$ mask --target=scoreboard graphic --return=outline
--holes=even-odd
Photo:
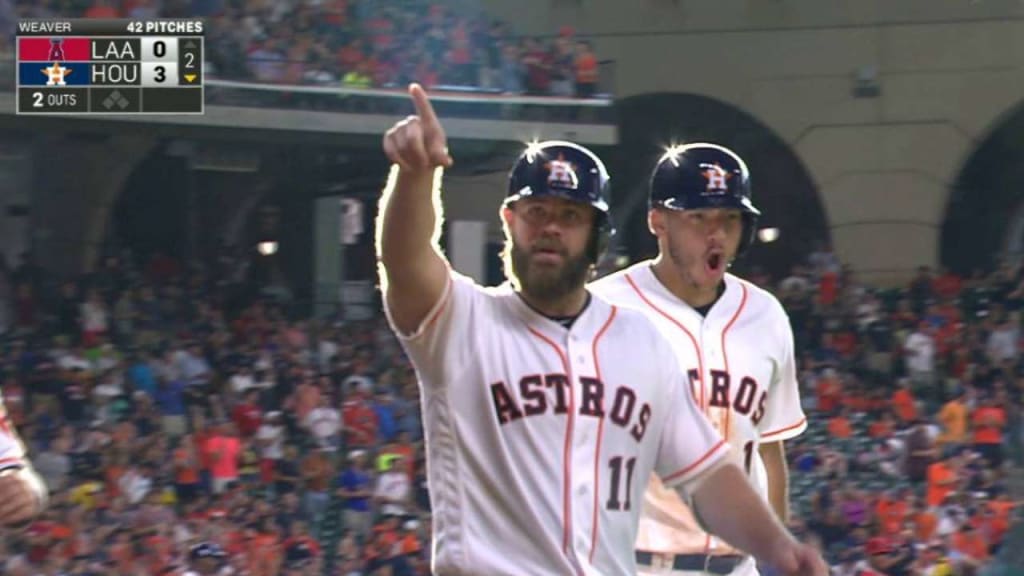
[[[204,29],[202,20],[145,20],[64,19],[60,20],[22,20],[17,25],[17,114],[77,113],[84,114],[202,114],[204,110],[203,66],[204,48]]]

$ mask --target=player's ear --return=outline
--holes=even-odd
[[[511,225],[515,217],[515,214],[511,207],[509,203],[503,203],[499,211],[504,224],[506,227]]]
[[[650,209],[648,212],[648,228],[652,235],[659,237],[664,233],[665,223],[664,214],[660,211],[656,209]]]

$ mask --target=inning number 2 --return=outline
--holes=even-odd
[[[611,470],[610,481],[610,494],[606,506],[608,510],[623,510],[628,511],[631,507],[631,498],[633,478],[636,460],[636,456],[625,460],[621,457],[617,456],[609,459],[609,466]],[[625,499],[623,503],[620,498],[620,489],[624,483],[625,489]],[[623,483],[623,473],[626,475]]]

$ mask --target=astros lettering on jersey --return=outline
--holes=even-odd
[[[682,489],[697,475],[726,460],[726,444],[699,411],[670,344],[642,313],[613,306],[595,296],[569,329],[533,310],[507,285],[488,289],[453,271],[441,299],[414,333],[399,336],[420,378],[435,540],[433,572],[442,574],[533,575],[565,574],[618,576],[636,574],[633,545],[646,482],[654,470],[669,487]]]
[[[668,338],[688,375],[693,397],[721,435],[728,441],[732,458],[746,470],[758,494],[768,500],[767,474],[758,449],[760,444],[785,440],[798,436],[807,428],[806,418],[800,405],[794,354],[793,334],[785,311],[773,295],[731,274],[724,275],[725,291],[704,317],[664,287],[653,272],[650,261],[644,261],[594,282],[588,287],[614,304],[642,310]],[[701,530],[682,501],[672,492],[653,482],[645,498],[645,507],[636,548],[643,551],[682,554],[736,554],[734,550]]]

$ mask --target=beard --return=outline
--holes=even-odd
[[[512,243],[510,250],[511,275],[518,281],[519,288],[526,296],[538,301],[556,301],[567,296],[584,285],[591,268],[591,264],[585,252],[572,257],[562,249],[563,262],[559,265],[550,265],[538,264],[531,260],[532,252]]]

